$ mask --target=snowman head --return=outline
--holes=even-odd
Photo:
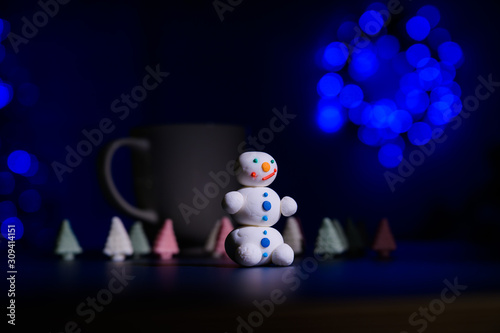
[[[247,186],[267,186],[271,184],[276,177],[278,168],[276,162],[270,154],[254,151],[252,152],[246,152],[240,155],[238,159],[238,165],[236,173],[238,182],[242,185]]]

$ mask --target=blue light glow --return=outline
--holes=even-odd
[[[414,17],[413,17],[409,20],[408,21],[406,25],[406,29],[409,36],[413,39],[417,41],[421,41],[425,39],[428,35],[430,31],[431,28],[429,23],[426,18],[420,16],[416,16]]]
[[[322,99],[318,104],[318,110],[317,121],[318,125],[324,132],[329,133],[337,132],[341,128],[344,123],[343,109],[338,100],[339,99]]]
[[[362,14],[359,20],[359,26],[367,35],[371,36],[375,35],[380,32],[384,24],[384,20],[382,16],[377,11],[369,10]]]
[[[3,221],[8,218],[11,217],[17,216],[17,210],[13,202],[11,201],[2,201],[4,202],[0,202],[0,222]]]
[[[454,81],[450,83],[445,85],[444,86],[448,87],[452,92],[454,95],[460,97],[462,94],[461,87]]]
[[[416,68],[424,66],[427,62],[430,57],[430,51],[427,46],[426,46],[422,44],[414,44],[407,50],[406,55],[408,61],[412,66]]]
[[[443,61],[445,61],[454,65],[457,65],[460,60],[462,59],[463,55],[462,49],[461,49],[459,45],[453,42],[446,42],[442,44],[441,44],[438,49],[439,58]]]
[[[427,108],[429,104],[429,98],[428,94],[424,91],[419,89],[414,89],[409,92],[404,94],[402,105],[405,109],[414,115],[418,115],[424,113]]]
[[[22,210],[26,212],[35,212],[39,210],[41,206],[41,199],[40,195],[37,191],[33,189],[29,189],[21,193],[19,197],[19,205]]]
[[[446,29],[442,28],[436,28],[431,31],[427,40],[430,46],[433,50],[438,50],[439,46],[443,43],[449,41],[451,41],[451,36],[449,32]]]
[[[11,153],[8,157],[7,162],[9,168],[14,172],[20,174],[22,174],[28,171],[30,167],[31,161],[30,155],[26,152],[22,150],[16,150]]]
[[[379,38],[376,43],[377,53],[380,58],[389,60],[390,59],[394,58],[398,53],[400,48],[400,46],[399,42],[397,38],[391,35],[384,35]]]
[[[369,47],[359,50],[359,52],[352,55],[352,60],[349,65],[348,70],[350,75],[354,80],[358,81],[363,81],[370,77],[377,72],[379,67],[379,63],[377,58],[375,54]]]
[[[382,139],[382,138],[378,129],[374,128],[369,128],[365,126],[361,126],[358,130],[358,138],[364,143],[371,146],[377,146]]]
[[[9,225],[14,225],[15,230],[14,239],[15,240],[17,240],[21,238],[24,233],[24,227],[21,221],[16,217],[10,217],[3,222],[0,228],[0,231],[5,238],[7,238],[9,234],[8,229],[9,229]]]
[[[325,97],[334,97],[338,95],[342,88],[344,84],[343,80],[341,76],[335,73],[327,73],[322,77],[318,83],[317,90],[320,96]]]
[[[29,177],[34,176],[37,172],[39,168],[39,163],[37,158],[33,154],[29,154],[30,156],[30,164],[29,169],[25,172],[21,174],[22,176]]]
[[[435,88],[441,84],[443,79],[442,77],[441,68],[440,64],[434,58],[429,58],[425,66],[419,68],[417,72],[419,77],[419,83],[421,88],[426,91],[429,91]]]
[[[342,42],[348,43],[352,41],[356,36],[356,30],[355,30],[357,25],[355,22],[349,21],[345,21],[347,22],[342,23],[338,29],[337,32],[337,38]]]
[[[427,143],[428,143],[431,138],[432,135],[432,131],[429,125],[423,122],[416,122],[418,123],[414,123],[408,132],[408,138],[410,142],[414,145],[423,145]]]
[[[452,111],[449,104],[445,102],[439,101],[430,105],[428,109],[427,116],[430,122],[435,125],[443,125],[449,122],[453,118]]]
[[[15,182],[14,178],[10,172],[0,172],[0,194],[5,195],[11,194],[15,187]]]
[[[0,19],[0,41],[2,41],[7,37],[10,32],[10,23],[7,21]]]
[[[349,51],[346,45],[342,43],[338,42],[333,42],[327,46],[324,52],[323,59],[329,69],[333,71],[337,71],[343,68],[347,60],[349,55]]]
[[[431,5],[426,5],[421,8],[417,11],[417,15],[426,18],[430,25],[430,28],[434,28],[439,23],[440,19],[440,14],[439,10],[435,7]]]
[[[371,108],[365,108],[362,117],[363,121],[368,127],[381,129],[389,126],[388,120],[391,113],[396,110],[396,106],[394,102],[387,99],[383,99],[373,104]]]
[[[19,85],[17,89],[17,99],[22,105],[27,106],[31,106],[35,105],[38,100],[40,92],[39,93],[39,88],[33,84],[29,83],[26,83]]]
[[[413,123],[413,119],[412,117],[407,111],[403,110],[397,110],[393,112],[389,116],[388,120],[389,126],[392,131],[396,133],[403,133],[409,130]]]
[[[349,108],[354,108],[360,105],[363,100],[364,97],[362,89],[359,86],[352,84],[345,86],[340,93],[340,102],[344,107]]]
[[[451,83],[454,79],[456,75],[456,70],[453,64],[443,61],[442,60],[439,64],[440,66],[442,78],[442,84],[447,84]]]
[[[389,168],[395,167],[399,165],[403,158],[402,151],[398,145],[394,144],[384,144],[379,150],[378,154],[378,158],[381,164],[386,167]]]
[[[0,109],[6,106],[12,100],[13,94],[12,87],[8,84],[1,82],[0,83]]]

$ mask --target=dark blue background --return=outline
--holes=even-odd
[[[22,106],[15,100],[1,111],[1,169],[7,170],[5,159],[13,149],[22,149],[36,155],[49,169],[46,184],[32,185],[16,174],[16,192],[1,199],[17,201],[18,194],[28,188],[38,189],[42,196],[42,208],[36,213],[17,212],[25,227],[23,246],[48,252],[52,250],[61,219],[69,218],[83,248],[100,250],[104,244],[111,217],[118,212],[106,201],[99,188],[96,170],[98,150],[114,139],[127,136],[130,130],[138,125],[189,122],[211,122],[243,125],[252,135],[267,126],[274,107],[281,109],[285,106],[298,117],[264,149],[280,162],[280,176],[273,185],[278,193],[292,195],[297,201],[306,236],[311,245],[323,216],[365,221],[371,234],[382,217],[388,217],[396,239],[460,238],[493,245],[500,230],[498,181],[499,171],[498,91],[480,105],[457,131],[447,130],[448,139],[393,193],[384,179],[385,169],[377,161],[377,150],[360,142],[354,125],[349,124],[336,134],[321,133],[315,122],[316,84],[324,72],[315,62],[316,53],[323,46],[335,40],[335,31],[344,19],[359,17],[369,1],[244,1],[220,21],[210,1],[168,1],[160,3],[141,1],[73,1],[60,7],[58,14],[15,54],[6,39],[7,57],[0,65],[0,77],[14,85],[29,81],[40,88],[40,98],[33,107]],[[465,63],[456,73],[464,96],[473,94],[480,75],[500,80],[499,48],[496,42],[499,25],[495,5],[486,1],[402,1],[403,11],[397,19],[409,18],[424,4],[435,4],[442,13],[440,26],[446,27],[465,52]],[[83,137],[81,130],[95,128],[103,117],[112,118],[117,128],[70,174],[65,174],[63,183],[58,182],[50,166],[53,161],[64,162],[66,144],[74,147]],[[171,75],[122,121],[110,111],[111,102],[141,82],[147,66],[158,65]],[[12,32],[21,33],[23,15],[29,18],[40,9],[35,1],[7,1],[0,4],[0,17],[11,22]],[[121,151],[116,155],[117,179],[123,179],[118,188],[133,201],[128,152]],[[133,220],[119,214],[128,227]]]

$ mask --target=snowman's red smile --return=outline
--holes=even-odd
[[[270,174],[262,178],[263,181],[268,179],[275,175],[277,171],[276,167],[273,172]]]

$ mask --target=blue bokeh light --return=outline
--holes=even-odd
[[[8,21],[1,19],[0,20],[0,41],[2,41],[7,37],[10,32],[10,24]]]
[[[408,61],[413,67],[418,68],[426,65],[427,62],[430,57],[430,51],[428,47],[422,44],[415,44],[408,48],[406,55]]]
[[[399,165],[403,158],[403,153],[400,147],[395,144],[390,143],[382,146],[379,150],[378,154],[378,158],[381,164],[387,168],[391,168],[395,167]]]
[[[379,144],[383,138],[382,137],[379,130],[375,128],[371,128],[364,126],[360,126],[358,130],[358,138],[364,143],[371,146],[375,146]]]
[[[345,86],[340,93],[340,97],[339,95],[340,102],[344,107],[349,108],[355,108],[360,105],[363,100],[364,96],[362,89],[357,85],[352,84],[348,84],[350,85]]]
[[[413,39],[417,41],[421,41],[425,39],[428,35],[430,31],[431,28],[429,23],[426,18],[419,16],[415,16],[408,20],[408,21],[406,25],[406,29],[409,36]]]
[[[463,53],[461,47],[457,44],[453,42],[449,41],[451,42],[446,42],[440,45],[438,49],[439,58],[443,61],[450,63],[454,65],[457,65],[462,58],[463,57]]]
[[[384,20],[380,13],[374,10],[369,10],[362,14],[359,20],[359,26],[367,35],[372,36],[378,34],[384,25]]]
[[[12,193],[15,187],[15,181],[13,175],[9,172],[0,172],[0,194],[5,195]]]
[[[376,43],[377,53],[380,58],[389,60],[390,59],[394,58],[398,53],[400,48],[400,45],[398,40],[395,36],[389,35],[384,35],[379,38]]]
[[[340,25],[337,31],[337,38],[342,42],[348,43],[353,40],[356,36],[356,30],[357,24],[354,22],[350,21],[346,21]]]
[[[9,84],[2,82],[0,82],[0,109],[4,107],[8,104],[9,104],[12,99],[13,95],[13,91],[11,86]]]
[[[368,47],[364,48],[365,49],[360,49],[358,53],[354,53],[352,56],[352,60],[348,66],[348,70],[351,77],[358,82],[363,81],[370,77],[376,73],[379,67],[379,62],[376,55],[372,49]]]
[[[318,83],[317,88],[318,94],[323,97],[334,97],[338,95],[342,88],[343,88],[344,84],[343,80],[341,76],[335,73],[327,73],[322,77]]]
[[[427,40],[430,46],[433,50],[438,50],[439,46],[443,43],[450,41],[451,41],[451,36],[447,29],[441,28],[436,28],[431,31]]]
[[[18,202],[21,209],[26,212],[35,212],[39,210],[41,206],[41,197],[37,190],[31,189],[25,191],[20,194]]]
[[[450,105],[452,104],[442,101],[438,101],[431,104],[428,109],[427,116],[430,122],[435,125],[443,125],[447,123],[454,117],[451,110]]]
[[[327,46],[324,52],[323,59],[326,66],[328,70],[337,71],[343,68],[347,60],[349,55],[349,51],[347,47],[344,43],[337,42],[333,42]]]
[[[31,154],[29,154],[30,156],[30,164],[29,169],[25,172],[21,174],[22,176],[29,177],[34,176],[37,172],[39,168],[39,164],[38,160],[35,155]]]
[[[344,111],[340,103],[337,98],[333,99],[322,99],[318,104],[318,108],[317,121],[318,125],[324,132],[329,133],[337,132],[343,125],[345,120]]]
[[[430,5],[426,5],[421,8],[417,11],[417,15],[426,18],[429,24],[430,24],[430,28],[432,28],[436,27],[440,20],[440,13],[438,9],[434,6]]]
[[[8,157],[7,162],[9,168],[14,172],[19,174],[23,174],[29,170],[31,164],[31,160],[30,155],[26,152],[22,150],[16,150],[11,153]]]
[[[0,222],[3,221],[8,218],[11,217],[17,216],[17,210],[13,202],[11,201],[2,201],[4,202],[0,202]]]
[[[23,236],[24,232],[24,227],[21,221],[16,217],[11,217],[2,222],[2,224],[0,228],[1,233],[5,238],[10,240],[9,236],[10,237],[13,237],[14,240],[18,240]],[[10,228],[10,231],[14,231],[13,233],[9,233],[9,230]]]
[[[448,84],[452,82],[455,78],[456,74],[456,70],[454,66],[450,63],[445,61],[441,61],[439,64],[441,72],[442,78],[442,84]]]
[[[427,123],[421,122],[417,122],[412,125],[412,126],[408,132],[408,138],[410,142],[414,145],[423,145],[429,142],[431,138],[432,134],[432,131],[430,127]]]
[[[389,126],[392,131],[396,133],[403,133],[409,130],[413,123],[413,119],[411,115],[405,110],[396,110],[390,114],[388,120]]]

